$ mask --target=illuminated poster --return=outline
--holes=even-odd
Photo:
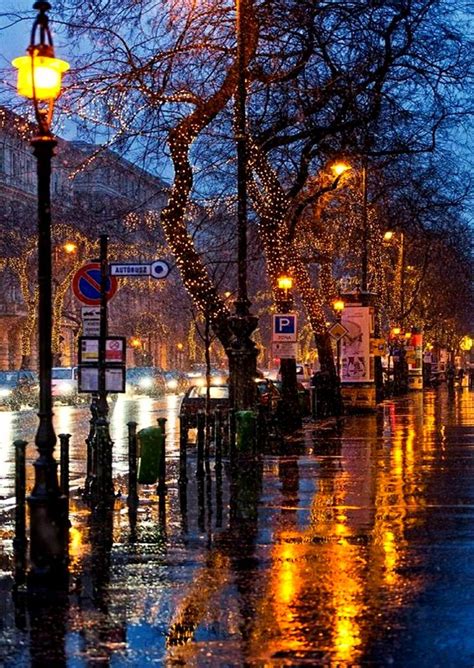
[[[370,362],[370,308],[361,306],[347,306],[342,316],[342,323],[348,331],[342,340],[341,345],[342,358],[341,379],[343,383],[366,382],[373,380]]]

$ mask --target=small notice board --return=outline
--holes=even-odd
[[[99,392],[99,360],[100,336],[81,336],[79,340],[79,363],[78,392],[83,393]],[[126,337],[106,337],[105,344],[105,392],[121,393],[125,392]]]

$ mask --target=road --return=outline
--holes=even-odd
[[[78,498],[72,499],[70,596],[39,609],[12,597],[11,542],[6,535],[2,544],[0,588],[0,662],[8,668],[46,665],[63,666],[105,665],[138,667],[151,665],[228,666],[318,666],[473,667],[474,661],[472,622],[474,615],[474,392],[458,392],[451,399],[442,388],[385,402],[375,415],[347,417],[342,434],[325,432],[308,422],[301,437],[275,447],[259,460],[220,470],[212,460],[203,480],[195,476],[194,448],[189,447],[187,495],[178,493],[175,457],[170,458],[166,504],[158,505],[154,486],[142,490],[137,518],[128,515],[125,499],[117,499],[114,514],[93,517]],[[119,410],[124,420],[130,419],[126,402]]]
[[[177,412],[181,400],[180,396],[169,394],[158,400],[143,396],[129,398],[120,394],[115,402],[110,402],[109,416],[111,436],[114,442],[114,472],[116,477],[127,472],[127,422],[136,421],[139,429],[155,424],[158,417],[166,417],[168,435],[167,446],[172,453],[176,446]],[[11,504],[11,498],[14,492],[14,453],[13,442],[18,439],[26,440],[28,444],[26,453],[27,461],[27,489],[31,489],[33,481],[33,468],[31,464],[38,455],[34,443],[38,421],[37,412],[31,408],[14,412],[3,410],[0,414],[0,508],[6,504]],[[72,484],[85,476],[86,440],[89,430],[90,411],[87,406],[73,407],[56,404],[54,408],[54,426],[56,434],[67,433],[71,434],[70,445],[70,476]],[[59,441],[55,459],[59,459]]]

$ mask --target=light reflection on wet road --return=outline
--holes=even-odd
[[[140,506],[136,526],[131,527],[124,502],[118,502],[112,523],[104,517],[92,524],[79,500],[74,503],[72,558],[73,564],[72,593],[64,607],[44,611],[41,620],[30,610],[23,630],[21,610],[14,610],[9,596],[3,596],[3,625],[0,648],[6,666],[30,666],[36,660],[75,667],[99,663],[116,666],[175,665],[206,666],[210,665],[457,666],[474,666],[474,588],[474,504],[473,479],[474,393],[458,393],[453,401],[442,391],[411,395],[384,405],[376,415],[348,417],[342,435],[314,433],[307,425],[303,443],[293,442],[278,454],[266,455],[260,465],[247,465],[229,480],[229,470],[223,470],[221,486],[213,464],[202,482],[195,479],[190,458],[187,499],[177,493],[175,458],[170,458],[170,483],[165,512],[158,510],[151,488]],[[6,573],[1,582],[7,595],[11,582]],[[123,420],[129,420],[124,404]]]
[[[110,434],[114,443],[114,472],[116,476],[127,473],[127,421],[137,421],[138,429],[155,424],[158,417],[167,417],[168,447],[171,452],[176,448],[177,430],[177,411],[182,397],[167,394],[163,399],[157,400],[144,396],[130,399],[118,394],[118,399],[109,405]],[[14,412],[6,411],[0,412],[0,499],[7,499],[14,494],[14,455],[13,442],[17,439],[25,439],[28,443],[26,455],[28,464],[32,462],[38,457],[34,442],[38,421],[37,413],[32,409]],[[54,427],[57,436],[62,433],[71,433],[70,446],[70,477],[72,481],[83,478],[85,474],[86,448],[85,440],[89,432],[90,411],[88,406],[74,407],[55,404],[54,409]],[[27,488],[31,489],[33,482],[33,468],[27,465]],[[54,456],[59,460],[59,438]]]

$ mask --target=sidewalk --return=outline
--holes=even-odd
[[[346,417],[343,434],[322,430],[307,422],[301,440],[291,440],[280,454],[266,455],[259,463],[247,461],[231,476],[227,464],[220,473],[211,462],[202,481],[194,475],[194,448],[189,448],[187,493],[178,493],[176,457],[169,460],[167,504],[160,506],[152,488],[143,491],[136,519],[130,519],[124,496],[117,500],[114,515],[91,518],[79,499],[72,499],[71,572],[70,594],[67,600],[40,612],[13,604],[9,539],[3,542],[0,604],[3,622],[0,644],[0,660],[7,667],[32,665],[33,660],[74,667],[107,663],[116,666],[178,665],[205,666],[317,665],[470,666],[474,663],[474,643],[470,629],[474,606],[469,585],[474,574],[474,448],[474,394],[465,392],[449,402],[445,393],[426,392],[387,402],[375,415]]]

